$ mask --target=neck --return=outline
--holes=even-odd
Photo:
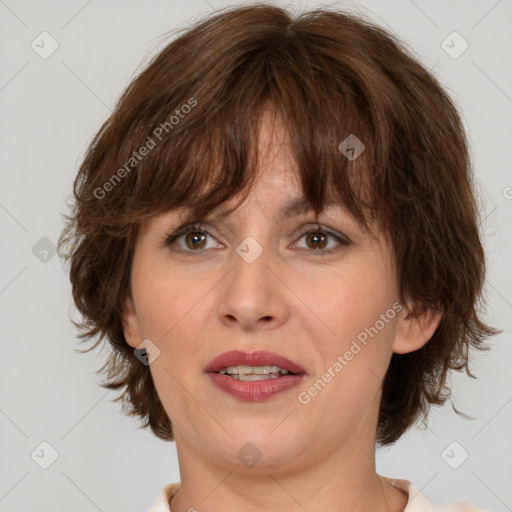
[[[362,440],[369,436],[360,435],[355,439],[350,439],[324,453],[315,455],[306,447],[302,456],[295,457],[292,465],[285,464],[261,466],[257,464],[251,468],[239,467],[215,460],[196,451],[179,432],[175,431],[176,443],[180,467],[181,483],[180,490],[171,501],[171,512],[234,510],[246,512],[266,511],[276,512],[289,509],[304,510],[324,510],[340,512],[352,512],[370,510],[377,512],[403,512],[408,499],[405,494],[392,486],[376,473],[374,443],[362,444]]]

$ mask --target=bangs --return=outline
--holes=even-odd
[[[218,70],[219,62],[211,57],[192,66],[188,89],[177,95],[175,84],[159,82],[149,68],[121,100],[122,105],[132,105],[139,95],[138,91],[158,91],[158,96],[150,98],[131,111],[132,119],[128,121],[120,114],[127,139],[121,143],[118,161],[126,160],[143,145],[155,145],[131,172],[126,174],[121,184],[113,188],[105,205],[114,204],[119,225],[137,223],[178,207],[188,207],[191,218],[199,219],[208,215],[225,202],[239,195],[241,203],[257,179],[259,136],[262,117],[266,111],[272,111],[274,122],[278,116],[288,135],[304,199],[317,215],[329,200],[343,205],[363,227],[368,228],[368,221],[379,210],[376,180],[386,167],[376,150],[382,150],[386,135],[374,132],[384,116],[380,98],[350,71],[336,64],[326,55],[316,54],[313,62],[306,49],[291,38],[275,34],[252,42],[251,52],[234,52],[230,56],[232,62],[224,62],[222,73]],[[125,208],[120,212],[119,203],[124,202]],[[175,125],[170,123],[173,117],[179,120]],[[381,135],[380,144],[374,140]]]

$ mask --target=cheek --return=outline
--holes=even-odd
[[[397,299],[396,289],[390,277],[390,272],[382,269],[378,261],[371,259],[363,264],[354,264],[340,272],[330,272],[326,278],[316,283],[314,296],[309,293],[311,310],[321,319],[328,328],[328,335],[322,337],[328,345],[335,345],[342,349],[346,342],[357,338],[359,334],[375,324],[392,306]],[[388,334],[389,329],[382,329],[382,334]]]
[[[366,265],[355,265],[341,273],[331,274],[328,279],[320,282],[313,295],[311,308],[323,322],[316,322],[310,335],[311,339],[316,340],[316,349],[320,353],[322,364],[312,383],[320,379],[318,395],[327,415],[332,415],[333,421],[348,411],[366,407],[378,391],[390,360],[395,333],[396,313],[392,306],[396,301],[396,289],[392,281],[392,273],[384,272],[378,261],[370,260]]]
[[[180,377],[188,372],[202,370],[199,366],[197,340],[201,339],[201,334],[204,330],[205,319],[211,318],[211,312],[208,312],[210,301],[207,293],[215,283],[213,276],[197,279],[179,272],[165,261],[139,260],[134,259],[132,278],[132,289],[137,311],[137,317],[144,337],[149,339],[159,347],[161,358],[151,365],[152,373],[155,373],[155,381],[169,378],[167,372]],[[157,376],[156,372],[160,366],[163,373]]]
[[[208,318],[200,312],[204,304],[201,300],[208,288],[208,283],[186,280],[182,277],[176,275],[169,265],[146,264],[143,268],[134,266],[132,286],[135,303],[137,307],[137,315],[144,337],[155,343],[160,352],[158,358],[149,366],[157,392],[164,407],[176,428],[189,424],[190,417],[198,417],[197,402],[190,399],[189,393],[197,394],[187,379],[189,374],[198,372],[198,348],[195,342],[200,336],[202,326],[199,317]]]
[[[144,260],[134,259],[133,271],[131,276],[133,297],[137,308],[137,315],[144,334],[148,338],[152,338],[163,343],[172,336],[182,322],[186,322],[187,316],[193,313],[194,305],[198,303],[204,294],[205,281],[199,281],[186,279],[181,275],[170,265],[162,261],[146,259]]]

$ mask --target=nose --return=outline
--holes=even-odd
[[[233,256],[233,265],[221,283],[218,308],[218,316],[221,322],[231,328],[235,328],[245,331],[252,331],[260,329],[273,329],[283,324],[289,316],[289,308],[286,301],[290,293],[283,282],[277,258],[273,258],[270,250],[262,250],[261,246],[249,240],[246,245],[240,244]]]

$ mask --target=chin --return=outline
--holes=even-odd
[[[274,422],[273,427],[269,429],[255,428],[247,428],[236,432],[226,427],[233,436],[225,443],[218,443],[214,455],[219,459],[224,460],[229,469],[239,472],[257,472],[262,469],[278,468],[285,469],[288,465],[296,467],[298,459],[306,441],[297,440],[289,435],[285,431],[279,432],[278,422]],[[211,444],[211,436],[207,442]]]

